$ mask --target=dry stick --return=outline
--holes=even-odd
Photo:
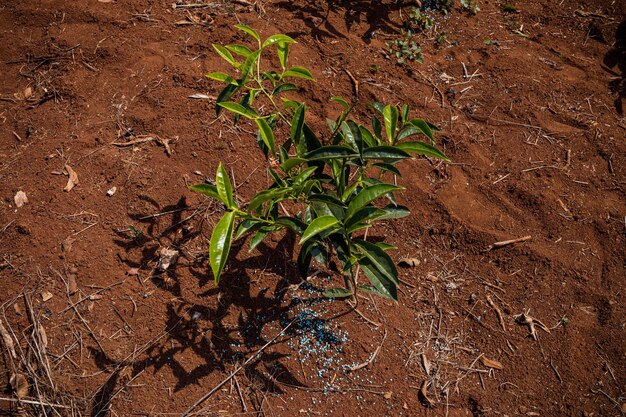
[[[46,406],[54,408],[70,409],[73,407],[63,405],[44,402],[31,400],[0,397],[0,401],[4,401],[22,403],[36,405]]]
[[[501,326],[504,331],[506,331],[507,330],[505,324],[505,323],[502,312],[490,296],[491,295],[486,295],[486,299],[489,305],[495,310],[499,320]]]
[[[552,359],[550,359],[550,365],[553,370],[555,373],[558,379],[560,384],[564,383],[563,382],[563,381],[560,374],[557,369],[554,365],[552,361]]]
[[[236,377],[233,377],[234,383],[235,381],[235,386],[239,396],[241,403],[243,412],[246,413],[248,412],[247,406],[243,397],[239,383]]]
[[[513,244],[522,242],[527,241],[532,239],[532,235],[528,235],[523,237],[504,241],[496,242],[491,245],[482,252],[488,252],[492,250]]]
[[[387,336],[387,330],[385,329],[383,337],[380,344],[379,345],[371,356],[368,360],[360,364],[355,365],[348,368],[347,370],[352,372],[366,367],[373,363],[376,358],[378,355]]]
[[[359,93],[359,82],[352,74],[348,69],[344,69],[344,70],[351,80],[353,84],[355,97],[355,100],[358,99]]]
[[[139,220],[144,220],[159,217],[166,215],[175,213],[195,209],[192,207],[184,207],[186,208],[181,208],[168,211],[164,212],[157,213],[152,215],[142,216],[144,217],[139,218]]]
[[[212,396],[216,392],[233,378],[253,360],[277,339],[283,335],[297,320],[293,320],[275,336],[252,355],[241,365],[234,370],[231,374],[219,383],[210,391],[197,401],[182,414],[181,413],[181,417],[185,417],[189,416],[191,412],[201,404]]]
[[[556,169],[559,167],[555,165],[545,165],[547,166],[542,166],[534,167],[522,170],[521,172],[528,172],[537,170],[542,169],[551,168]]]
[[[58,314],[62,314],[71,309],[75,307],[91,297],[118,285],[124,284],[125,280],[123,280],[116,283],[110,285],[106,287],[100,289],[88,295],[81,298],[77,301],[59,312]],[[72,302],[70,298],[70,303]],[[58,272],[56,273],[60,275]]]

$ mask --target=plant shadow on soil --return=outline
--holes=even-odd
[[[621,73],[621,75],[617,75],[609,84],[610,90],[618,95],[614,101],[616,110],[620,115],[624,115],[623,101],[626,97],[626,19],[621,22],[616,31],[615,36],[615,42],[613,48],[607,52],[604,58],[604,63],[611,71],[615,66]]]
[[[284,332],[285,337],[270,344],[282,344],[305,333],[312,332],[314,337],[324,337],[314,333],[329,320],[302,315],[301,306],[312,306],[326,299],[321,297],[322,290],[301,279],[292,260],[296,240],[294,235],[287,233],[272,248],[262,243],[257,248],[257,255],[238,262],[237,257],[244,248],[245,239],[233,243],[228,265],[219,286],[213,286],[206,257],[187,264],[176,262],[167,269],[167,278],[153,276],[152,281],[160,288],[177,297],[167,305],[167,319],[163,326],[167,335],[147,349],[140,360],[133,358],[123,361],[116,361],[97,349],[91,348],[96,364],[101,370],[112,373],[93,398],[92,417],[102,417],[107,415],[112,398],[128,380],[150,368],[155,373],[167,366],[178,381],[173,390],[179,391],[214,372],[229,372],[270,340],[262,335],[267,325],[277,324],[276,329],[268,332],[276,334],[296,320],[301,323]],[[133,220],[147,223],[146,236],[129,241],[126,235],[118,233],[123,239],[114,239],[115,243],[126,250],[141,249],[141,259],[137,261],[125,260],[129,267],[143,267],[157,260],[161,239],[168,236],[172,247],[179,248],[200,233],[184,234],[181,240],[174,239],[191,219],[185,220],[183,213],[188,207],[183,196],[174,206],[160,207],[153,199],[143,196],[139,198],[152,203],[160,212],[173,211],[169,225],[164,232],[158,233],[159,223],[164,217],[146,218],[146,214],[130,214]],[[306,387],[280,360],[290,355],[263,350],[243,372],[248,379],[265,390],[274,393],[283,393],[278,384]],[[211,285],[207,290],[196,294],[199,298],[217,300],[214,307],[185,300],[178,281],[180,268],[187,268],[197,278],[199,288]],[[272,291],[266,287],[253,296],[252,289],[255,279],[248,274],[250,270],[261,271],[281,277]],[[203,362],[190,370],[176,358],[189,349]],[[306,287],[307,298],[288,297],[288,290],[295,287]],[[228,325],[223,319],[238,311],[237,325]]]
[[[370,27],[361,35],[366,38],[371,37],[374,31],[379,30],[386,32],[398,32],[400,28],[390,17],[394,12],[398,12],[413,2],[394,2],[387,4],[372,5],[370,1],[356,0],[326,0],[322,2],[316,2],[306,1],[302,2],[284,1],[277,3],[277,6],[294,13],[295,17],[303,21],[311,31],[311,35],[318,38],[346,38],[341,29],[334,26],[329,18],[330,13],[340,8],[344,9],[343,20],[349,31],[355,25],[365,21]],[[293,37],[297,37],[303,33],[296,32],[287,32],[286,34]],[[325,9],[321,3],[326,3]]]

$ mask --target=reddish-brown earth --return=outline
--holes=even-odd
[[[16,370],[30,376],[27,397],[73,407],[48,409],[49,415],[174,415],[182,413],[274,337],[280,335],[229,382],[195,410],[204,415],[342,416],[617,416],[626,399],[625,277],[626,183],[626,124],[619,94],[624,92],[624,23],[626,4],[622,1],[516,1],[517,13],[503,13],[501,1],[482,1],[476,16],[459,10],[435,21],[449,42],[437,48],[431,35],[420,35],[425,63],[399,66],[381,54],[386,42],[397,39],[410,2],[259,0],[257,9],[220,1],[205,9],[172,9],[172,1],[5,1],[0,6],[0,246],[2,322],[19,348],[15,360],[2,343],[0,409],[9,415],[23,412],[42,415],[41,405],[17,407],[9,377]],[[299,98],[307,102],[315,127],[339,110],[329,99],[333,94],[352,98],[353,86],[346,69],[360,81],[359,120],[367,121],[366,102],[410,103],[416,114],[440,126],[439,142],[453,162],[437,166],[422,158],[403,163],[401,202],[411,208],[411,216],[371,231],[398,247],[393,259],[410,256],[422,261],[417,267],[401,270],[402,286],[398,305],[381,299],[360,299],[360,311],[379,327],[363,319],[343,302],[319,300],[315,287],[329,284],[322,274],[298,289],[292,258],[296,243],[292,237],[277,238],[249,254],[245,245],[237,245],[219,288],[214,286],[206,255],[207,241],[221,209],[186,187],[212,175],[221,160],[234,174],[242,202],[269,181],[250,126],[235,128],[227,117],[215,120],[214,101],[188,98],[195,93],[215,97],[220,87],[203,76],[211,70],[227,70],[210,45],[244,40],[232,25],[245,21],[266,36],[280,32],[296,38],[290,62],[311,68],[317,82],[303,82]],[[45,330],[52,381],[33,379],[42,369],[25,369],[25,363],[37,363],[26,343],[33,331],[25,300],[29,299],[35,319]],[[182,255],[163,277],[153,277],[160,249],[175,248]],[[515,319],[523,312],[540,321],[550,330],[537,329],[537,341]],[[171,156],[157,140],[124,147],[113,146],[144,135],[170,140]],[[491,243],[529,235],[532,240],[484,253]],[[76,172],[80,183],[66,193],[65,164]],[[278,334],[291,319],[308,315],[311,321]],[[370,365],[349,373],[347,367],[367,361],[382,343],[380,351]],[[29,202],[16,209],[13,196],[25,191]],[[78,291],[68,299],[66,284],[74,274]],[[503,369],[490,369],[484,359],[499,361]],[[176,25],[185,19],[197,25]]]

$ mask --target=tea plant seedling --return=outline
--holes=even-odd
[[[410,36],[406,36],[402,39],[397,39],[387,43],[387,56],[392,57],[396,59],[397,64],[403,65],[409,62],[415,61],[420,63],[424,62],[420,46]]]
[[[306,104],[285,97],[285,93],[298,90],[291,80],[295,78],[314,80],[307,68],[287,65],[290,46],[296,41],[286,35],[276,34],[262,41],[257,32],[246,25],[236,25],[240,29],[256,41],[256,48],[238,44],[212,45],[218,54],[238,72],[236,76],[215,72],[207,76],[225,85],[217,100],[217,113],[224,109],[234,114],[236,122],[244,117],[257,126],[257,142],[266,159],[267,171],[272,183],[268,188],[261,190],[244,205],[238,204],[229,175],[223,165],[219,163],[214,184],[198,184],[190,188],[223,203],[225,212],[215,226],[210,241],[209,256],[215,282],[219,283],[233,240],[250,234],[250,250],[254,249],[269,235],[287,230],[299,236],[298,270],[303,277],[307,276],[313,259],[326,266],[336,259],[346,286],[327,290],[326,296],[338,298],[351,297],[358,289],[396,300],[398,280],[396,267],[387,252],[395,248],[385,242],[373,243],[366,240],[364,232],[378,222],[408,216],[408,208],[397,204],[394,193],[403,188],[385,181],[391,176],[400,176],[399,162],[417,155],[448,159],[435,145],[435,126],[421,119],[410,117],[409,105],[398,106],[372,103],[373,115],[370,128],[350,118],[354,106],[340,97],[331,98],[343,109],[336,119],[327,119],[328,133],[318,136],[306,122]],[[275,49],[280,69],[265,69],[266,52]],[[362,271],[370,283],[358,285],[358,271]],[[424,137],[426,141],[416,141],[414,137]],[[277,138],[284,134],[286,138],[280,142]]]

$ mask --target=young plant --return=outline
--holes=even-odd
[[[420,46],[414,41],[411,31],[403,32],[403,38],[394,40],[386,43],[387,49],[386,55],[390,57],[394,57],[398,65],[404,65],[408,62],[415,61],[423,64],[423,58]]]
[[[331,98],[344,108],[335,120],[328,119],[328,133],[319,137],[307,123],[305,104],[283,97],[280,107],[275,96],[297,88],[284,80],[290,77],[312,79],[310,72],[301,66],[286,69],[289,46],[295,41],[284,35],[273,35],[262,43],[257,33],[247,26],[237,26],[257,41],[258,49],[252,50],[242,45],[214,46],[218,53],[240,73],[237,77],[215,72],[208,76],[226,84],[218,100],[218,106],[255,123],[258,128],[257,141],[267,160],[267,170],[274,183],[266,189],[261,190],[243,206],[237,204],[229,175],[220,162],[214,184],[198,184],[190,188],[221,202],[226,211],[213,230],[209,247],[210,261],[215,281],[219,283],[233,240],[251,234],[250,251],[271,234],[288,230],[298,235],[300,248],[297,263],[300,274],[307,276],[313,259],[329,267],[332,261],[338,261],[338,270],[344,278],[345,286],[330,289],[325,295],[339,298],[351,296],[357,288],[396,300],[398,281],[395,265],[387,252],[394,247],[384,242],[373,243],[366,240],[366,230],[378,222],[407,216],[410,210],[396,203],[394,192],[403,188],[385,181],[391,175],[400,176],[399,162],[417,155],[448,159],[434,144],[436,127],[421,119],[409,117],[410,107],[372,103],[373,115],[370,128],[350,118],[352,106],[340,97]],[[281,71],[263,70],[263,52],[276,44]],[[255,99],[262,96],[270,106],[251,107]],[[365,274],[370,283],[358,285],[358,270]],[[279,142],[276,137],[283,132],[280,123],[288,126],[285,139]],[[242,63],[225,51],[235,51],[245,59]],[[229,101],[238,90],[243,97],[239,102]],[[426,141],[411,140],[418,136],[424,137]],[[261,107],[270,110],[261,115]]]

